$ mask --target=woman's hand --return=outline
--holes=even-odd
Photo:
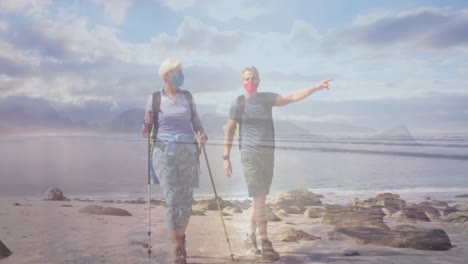
[[[203,132],[199,131],[197,133],[197,141],[199,145],[203,146],[205,145],[207,140],[206,136]]]
[[[153,124],[153,112],[151,111],[149,111],[146,115],[144,119],[144,124],[147,128],[148,127]]]

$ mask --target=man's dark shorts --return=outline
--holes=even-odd
[[[242,151],[241,154],[241,159],[243,166],[244,174],[245,178],[248,188],[249,197],[254,197],[262,195],[268,195],[271,185],[273,176],[274,166],[274,152],[263,152],[259,153]]]

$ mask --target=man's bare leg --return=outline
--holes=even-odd
[[[254,197],[254,215],[256,223],[262,242],[262,258],[268,260],[275,261],[280,258],[279,254],[273,249],[272,243],[268,240],[267,218],[265,210],[266,195],[262,195],[260,196]]]

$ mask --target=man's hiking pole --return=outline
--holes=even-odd
[[[221,209],[221,206],[218,198],[216,189],[213,178],[207,155],[205,147],[205,145],[202,146],[202,147],[206,162],[210,178],[214,193],[218,208],[219,213],[222,223],[224,230],[224,231],[229,248],[231,255],[232,260],[234,261],[234,255],[232,252],[230,241],[228,235],[225,224]]]
[[[148,202],[147,201],[148,212],[148,258],[151,258],[151,248],[152,250],[151,241],[151,166],[152,162],[151,162],[153,147],[154,142],[153,141],[153,137],[154,127],[155,126],[151,125],[150,130],[150,134],[148,137],[148,169],[147,174],[148,172],[148,185],[147,190],[148,196],[147,198]]]

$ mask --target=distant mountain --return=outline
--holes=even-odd
[[[57,102],[53,102],[43,99],[36,99],[23,96],[14,96],[0,99],[0,133],[14,133],[18,131],[38,130],[63,131],[80,131],[122,133],[139,133],[145,110],[136,108],[122,111],[113,110],[112,104],[108,102],[92,101],[79,106]],[[305,123],[286,120],[275,120],[275,135],[280,137],[301,135],[306,136],[337,134],[373,134],[375,130],[365,127],[346,124],[341,124],[318,122],[311,122]],[[209,111],[213,110],[213,104],[205,107],[207,114],[202,115],[201,119],[207,133],[211,137],[219,138],[224,136],[224,127],[227,121],[227,116],[219,115]],[[394,136],[403,137],[411,134],[401,128],[380,135],[387,137],[389,133]]]
[[[52,129],[57,128],[71,127],[75,124],[68,119],[61,116],[57,112],[46,100],[40,99],[35,99],[19,96],[5,98],[0,100],[0,125],[2,131],[10,131],[23,130],[39,128],[48,128]]]
[[[206,114],[201,117],[205,130],[209,136],[222,137],[224,134],[224,127],[227,122],[227,118],[228,117],[214,114]],[[308,130],[298,125],[288,121],[284,121],[274,121],[275,131],[275,136],[304,135],[310,134]]]
[[[200,118],[205,130],[206,134],[210,137],[220,138],[223,137],[224,133],[224,126],[226,125],[227,121],[227,117],[225,116],[214,114],[206,114],[200,117]]]
[[[339,123],[319,122],[298,122],[298,124],[308,130],[309,133],[316,135],[321,135],[340,134],[344,135],[355,134],[371,134],[376,133],[376,130],[371,128],[356,125]]]
[[[284,120],[274,121],[275,129],[275,135],[279,137],[298,136],[296,135],[309,136],[319,134],[325,134],[332,132],[341,133],[343,134],[352,131],[358,133],[371,132],[375,132],[374,130],[355,126],[321,123],[307,124],[314,129],[311,129],[314,133],[309,130],[298,123]],[[140,131],[144,114],[144,109],[131,109],[120,113],[108,123],[104,125],[105,129],[114,132],[131,133]],[[224,135],[224,127],[227,122],[227,117],[222,115],[214,114],[206,114],[200,117],[200,118],[208,136],[212,138],[222,138]]]
[[[276,121],[274,122],[275,128],[275,136],[283,136],[302,135],[306,135],[311,133],[308,130],[304,128],[299,125],[289,121],[284,121],[280,120],[282,121]]]
[[[143,109],[131,109],[122,112],[110,121],[104,125],[104,129],[111,132],[124,133],[140,133],[145,112]]]
[[[111,132],[124,133],[140,133],[142,125],[144,114],[144,109],[131,109],[122,112],[108,122],[104,124],[104,129]],[[226,123],[226,118],[219,115],[213,114],[202,115],[201,120],[205,129],[205,131],[209,137],[219,137],[224,135],[223,127]]]
[[[69,119],[73,122],[80,123],[86,123],[96,127],[100,126],[100,125],[109,121],[117,115],[120,111],[113,110],[113,104],[109,102],[104,102],[95,100],[91,100],[79,105],[70,104],[57,102],[52,102],[51,105],[60,115]]]
[[[385,139],[389,139],[404,140],[413,141],[415,140],[408,128],[405,125],[401,124],[389,129],[384,131],[373,136],[373,138]]]

